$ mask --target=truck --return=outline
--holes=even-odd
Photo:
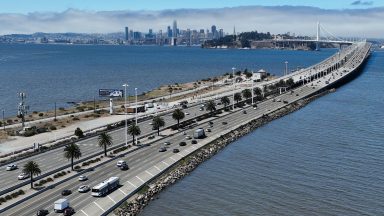
[[[60,199],[54,202],[54,212],[64,212],[65,209],[69,207],[69,201],[67,199],[61,198],[63,199]]]
[[[205,137],[205,133],[203,128],[199,128],[197,129],[196,129],[193,135],[194,138],[196,139],[200,139]]]

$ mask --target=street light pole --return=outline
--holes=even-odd
[[[5,114],[4,116],[5,111],[3,108],[2,112],[3,124],[3,128],[5,132],[5,116],[4,118]]]
[[[127,95],[127,87],[130,85],[126,84],[123,84],[124,88],[125,88],[124,99],[125,116],[125,145],[128,145],[127,138],[127,132],[128,134],[127,127],[127,105],[126,101]]]
[[[137,101],[137,88],[135,88],[135,101],[136,99],[135,106],[135,126],[137,126],[137,109],[138,108],[137,104],[138,106]],[[138,144],[137,141],[137,135],[136,137],[135,144],[137,145]]]
[[[233,99],[232,104],[232,108],[234,111],[234,103],[235,99],[234,101],[235,89],[235,76],[234,76],[236,68],[234,67],[232,68],[233,74],[233,96],[232,100]]]
[[[252,69],[252,76],[251,80],[252,84],[251,87],[252,85],[251,89],[252,97],[252,105],[254,105],[254,86],[253,73],[254,73]]]
[[[289,74],[288,73],[288,61],[285,61],[285,75]]]

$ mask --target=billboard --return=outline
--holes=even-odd
[[[99,97],[123,97],[124,95],[123,90],[113,89],[99,89]]]

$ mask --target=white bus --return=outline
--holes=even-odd
[[[119,178],[117,177],[110,177],[110,178],[100,183],[92,188],[91,195],[94,196],[98,197],[103,196],[107,194],[115,189],[119,186]]]

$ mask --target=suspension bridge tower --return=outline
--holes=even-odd
[[[321,23],[317,22],[317,27],[316,42],[316,51],[319,51],[320,49],[320,41],[319,43],[320,39],[320,24]]]

